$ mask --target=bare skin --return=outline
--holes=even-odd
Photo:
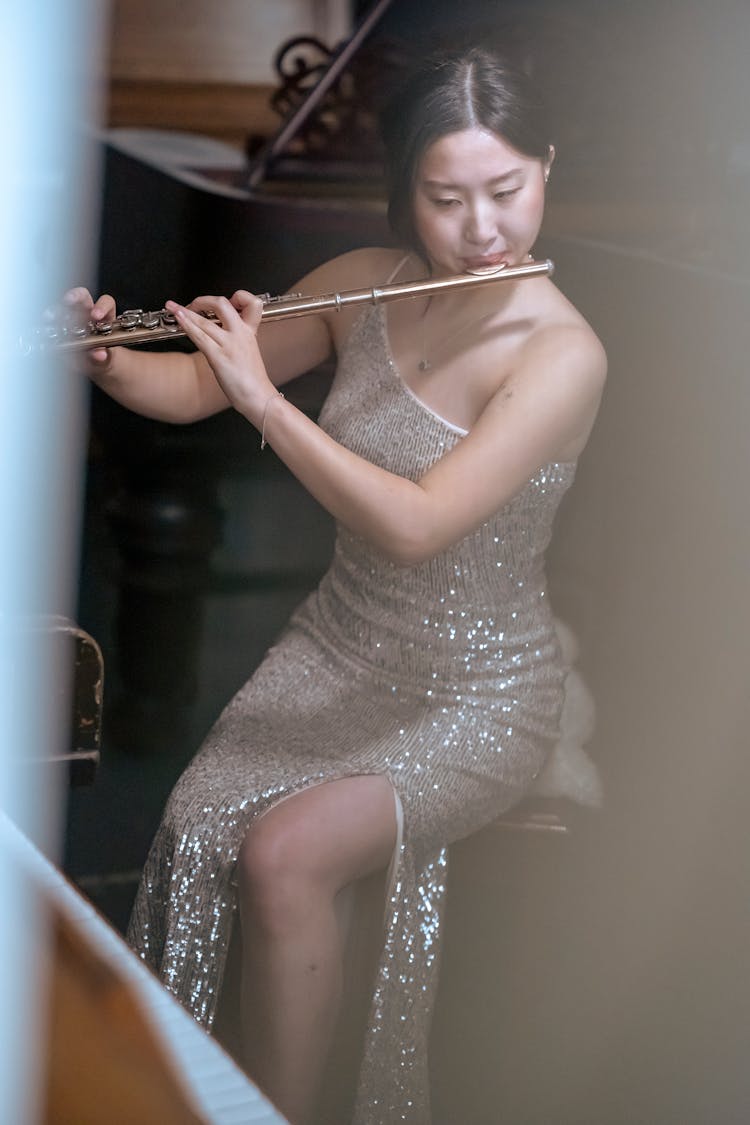
[[[417,482],[401,478],[353,455],[279,395],[276,388],[341,348],[356,312],[331,313],[259,328],[261,304],[252,294],[240,290],[229,299],[204,295],[187,308],[167,303],[198,349],[194,355],[150,355],[119,348],[90,354],[87,374],[118,401],[153,418],[188,423],[232,406],[260,430],[294,474],[336,519],[404,567],[427,559],[474,530],[512,498],[542,464],[575,459],[584,448],[598,408],[606,371],[605,354],[591,329],[550,280],[542,278],[392,305],[386,318],[391,352],[403,382],[429,407],[468,433]],[[367,776],[328,783],[292,797],[263,816],[248,832],[238,860],[243,937],[243,998],[249,1070],[294,1125],[309,1123],[340,1003],[344,938],[335,905],[346,887],[390,862],[396,835],[393,793],[386,777]],[[482,264],[519,264],[529,256],[542,221],[545,179],[552,161],[527,158],[484,129],[471,129],[441,138],[423,155],[415,187],[414,215],[430,268],[413,253],[401,266],[401,279],[453,273]],[[368,249],[347,254],[318,268],[294,287],[304,293],[320,293],[381,284],[404,257],[392,249]],[[114,301],[105,295],[94,302],[84,289],[67,295],[96,319],[114,316]],[[201,311],[215,311],[221,324],[207,323]],[[419,361],[428,353],[430,370],[420,370]]]
[[[243,943],[242,1002],[247,1068],[291,1123],[305,1125],[310,1119],[341,1005],[346,932],[342,930],[336,899],[352,883],[388,866],[396,840],[395,803],[390,782],[383,776],[359,776],[322,784],[288,799],[265,814],[247,835],[240,854],[238,866]]]

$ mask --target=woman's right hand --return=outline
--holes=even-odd
[[[116,305],[113,297],[106,294],[99,297],[94,301],[89,291],[83,287],[76,287],[67,291],[63,297],[63,304],[67,311],[82,322],[92,321],[98,323],[112,322],[116,315]],[[105,347],[84,350],[80,367],[90,376],[95,376],[106,372],[111,362],[112,351]]]

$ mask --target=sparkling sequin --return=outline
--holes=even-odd
[[[148,861],[132,917],[128,938],[200,1023],[212,1027],[236,908],[236,855],[253,818],[280,799],[312,785],[355,774],[382,773],[389,777],[404,809],[404,826],[388,891],[385,940],[377,972],[358,1087],[355,1125],[424,1124],[429,1121],[427,1038],[436,985],[448,844],[485,826],[520,799],[542,767],[557,732],[564,673],[544,588],[543,559],[558,502],[574,477],[573,464],[546,465],[495,518],[434,559],[406,569],[388,561],[357,536],[340,527],[331,568],[249,682],[229,704],[172,794]],[[367,309],[354,326],[320,422],[339,442],[384,468],[415,480],[463,435],[408,392],[388,355],[383,308]]]

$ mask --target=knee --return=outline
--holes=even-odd
[[[250,921],[265,932],[277,935],[298,930],[304,923],[314,905],[326,893],[323,884],[313,873],[310,852],[305,846],[302,834],[292,828],[285,820],[277,821],[271,812],[250,828],[243,841],[238,856],[238,882],[243,922]]]

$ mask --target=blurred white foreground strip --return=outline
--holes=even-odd
[[[168,1125],[178,1121],[187,1125],[285,1125],[285,1121],[222,1049],[180,1006],[110,925],[73,886],[6,817],[0,813],[0,847],[36,901],[38,915],[47,916],[52,956],[46,975],[53,1016],[48,1036],[46,1013],[42,1010],[43,1041],[52,1045],[39,1053],[40,1080],[48,1073],[49,1053],[55,1057],[51,1083],[41,1080],[44,1120],[67,1119],[70,1108],[78,1120],[87,1116],[87,1106],[95,1092],[103,1119],[114,1123],[130,1119],[136,1104],[141,1125]],[[51,1096],[61,1099],[58,1104],[48,1104]]]

